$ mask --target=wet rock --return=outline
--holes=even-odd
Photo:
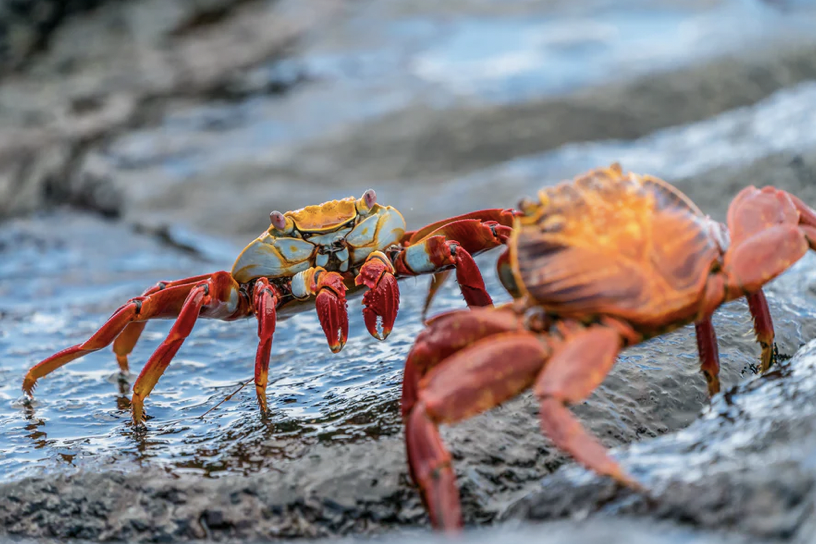
[[[107,0],[4,0],[0,5],[0,76],[24,67],[33,55],[46,49],[53,33],[68,17],[86,12],[102,4]]]
[[[816,341],[812,341],[768,375],[738,386],[715,400],[709,411],[683,431],[617,450],[616,456],[625,468],[649,489],[649,496],[620,489],[606,480],[592,476],[577,468],[565,468],[543,481],[539,489],[511,506],[503,517],[507,519],[548,520],[576,516],[631,516],[673,520],[697,527],[724,529],[764,538],[789,538],[808,535],[813,528],[816,437]]]
[[[340,358],[330,355],[320,338],[316,319],[308,313],[278,324],[269,401],[274,411],[268,420],[259,416],[252,392],[246,391],[205,418],[200,417],[250,374],[256,332],[251,323],[200,322],[148,400],[148,432],[129,427],[127,390],[118,397],[114,360],[107,350],[70,365],[42,381],[31,407],[20,401],[19,377],[29,364],[95,329],[118,303],[155,281],[203,272],[214,265],[152,237],[134,233],[124,224],[68,214],[39,220],[15,221],[3,232],[2,307],[0,338],[0,431],[8,441],[0,455],[0,497],[0,534],[38,537],[134,540],[253,539],[373,534],[428,524],[416,491],[409,485],[397,402],[403,359],[418,331],[425,284],[403,283],[399,326],[385,344],[366,337],[357,305],[351,305],[351,338]],[[677,431],[695,420],[708,401],[698,368],[693,330],[688,327],[625,352],[607,380],[589,400],[574,409],[586,426],[611,448]],[[536,400],[525,394],[502,407],[442,432],[453,453],[468,525],[484,525],[547,474],[569,461],[539,433]],[[812,259],[774,283],[768,294],[782,352],[790,354],[816,334],[815,298],[801,291],[801,283],[813,282]],[[720,335],[725,388],[749,376],[759,354],[744,303],[733,303],[718,311],[714,321]],[[133,355],[134,372],[168,330],[167,322],[155,322]],[[435,312],[462,306],[452,285],[441,293]],[[490,292],[501,293],[493,275],[486,275]],[[494,263],[479,259],[486,271]],[[78,241],[89,246],[77,253]]]

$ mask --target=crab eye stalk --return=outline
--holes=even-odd
[[[287,223],[289,222],[284,214],[278,211],[274,211],[270,213],[270,221],[272,226],[276,229],[280,231],[286,232],[290,229],[287,229]]]
[[[519,201],[518,205],[518,209],[522,211],[526,215],[532,215],[535,211],[539,204],[534,201],[528,197],[524,197]]]
[[[376,192],[372,189],[368,189],[363,195],[357,202],[357,208],[359,213],[366,213],[371,210],[376,203]]]

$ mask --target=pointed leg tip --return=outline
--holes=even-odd
[[[637,493],[648,495],[649,493],[647,488],[633,477],[621,468],[618,466],[608,475],[621,486]]]
[[[26,376],[23,381],[22,389],[26,396],[32,399],[35,388],[37,384],[37,379]]]
[[[262,415],[268,412],[268,406],[266,396],[265,388],[260,386],[256,385],[256,394],[257,400],[259,407],[259,409]]]

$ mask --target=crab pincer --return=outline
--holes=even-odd
[[[392,329],[398,312],[400,297],[399,288],[394,273],[394,268],[387,256],[378,250],[370,255],[355,279],[355,285],[364,285],[370,289],[365,294],[363,300],[364,307],[363,312],[366,328],[372,336],[380,340],[386,340]]]
[[[342,276],[336,272],[328,272],[320,269],[315,275],[314,290],[317,294],[315,301],[318,317],[332,352],[337,353],[343,349],[348,337],[348,325],[347,302],[345,295],[346,291]]]

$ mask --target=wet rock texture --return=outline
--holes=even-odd
[[[683,431],[621,449],[617,456],[624,466],[650,490],[648,495],[620,490],[614,485],[573,468],[563,470],[545,480],[540,489],[511,506],[503,517],[541,521],[581,515],[635,516],[677,521],[699,527],[726,529],[763,538],[787,539],[811,536],[814,529],[814,507],[816,476],[813,463],[816,452],[814,400],[816,395],[816,341],[812,341],[770,374],[733,389],[717,399],[706,413]]]
[[[267,226],[267,214],[376,187],[382,200],[397,205],[414,225],[483,207],[510,206],[542,186],[611,161],[673,181],[715,219],[724,219],[729,201],[746,184],[775,184],[816,205],[816,86],[816,45],[811,32],[780,32],[770,37],[745,25],[740,40],[681,64],[669,63],[628,71],[598,63],[620,77],[581,77],[573,87],[552,89],[548,73],[540,90],[511,98],[444,86],[469,63],[434,65],[435,59],[463,47],[442,38],[468,32],[448,23],[465,12],[480,21],[512,13],[516,24],[533,14],[573,24],[572,2],[415,2],[380,4],[364,2],[110,0],[0,4],[0,20],[10,29],[0,47],[7,60],[0,84],[0,258],[0,428],[13,430],[13,463],[41,462],[45,474],[0,481],[0,537],[135,541],[232,540],[376,535],[393,542],[432,541],[423,509],[407,475],[398,406],[400,364],[419,330],[424,284],[404,283],[399,327],[386,344],[365,344],[358,314],[352,316],[353,339],[338,359],[317,352],[312,322],[300,316],[279,326],[276,340],[277,387],[306,394],[270,392],[276,411],[271,422],[259,418],[250,392],[222,410],[235,419],[197,420],[235,378],[210,374],[203,394],[190,384],[204,368],[248,364],[256,336],[215,325],[195,333],[148,402],[149,431],[135,431],[127,425],[127,395],[111,400],[114,380],[98,373],[55,374],[31,408],[19,400],[18,375],[51,344],[88,333],[126,297],[156,281],[229,266],[237,248]],[[751,373],[759,353],[744,302],[731,303],[716,313],[725,392],[709,408],[690,327],[626,351],[604,384],[574,412],[651,492],[647,499],[577,469],[538,432],[536,400],[525,394],[496,410],[442,431],[454,457],[471,542],[742,542],[804,539],[813,529],[816,369],[816,296],[816,258],[810,256],[767,288],[781,354],[794,357],[761,379]],[[560,34],[532,29],[554,41],[538,44],[552,53],[617,46],[606,27],[588,24]],[[325,382],[353,388],[355,364],[377,389],[372,393],[325,394]],[[724,1],[681,3],[702,18],[731,5]],[[462,307],[458,293],[443,291],[434,311]],[[772,2],[762,16],[784,17],[799,8]],[[179,236],[178,225],[221,238]],[[601,0],[583,6],[587,13],[608,8]],[[389,31],[409,44],[390,49]],[[310,416],[286,416],[286,407],[302,408]],[[490,276],[495,257],[479,260]],[[501,293],[494,277],[486,278],[491,293]],[[84,431],[82,416],[100,424]],[[547,524],[518,529],[519,521]],[[621,51],[633,58],[644,46]],[[79,215],[76,208],[109,218]]]

